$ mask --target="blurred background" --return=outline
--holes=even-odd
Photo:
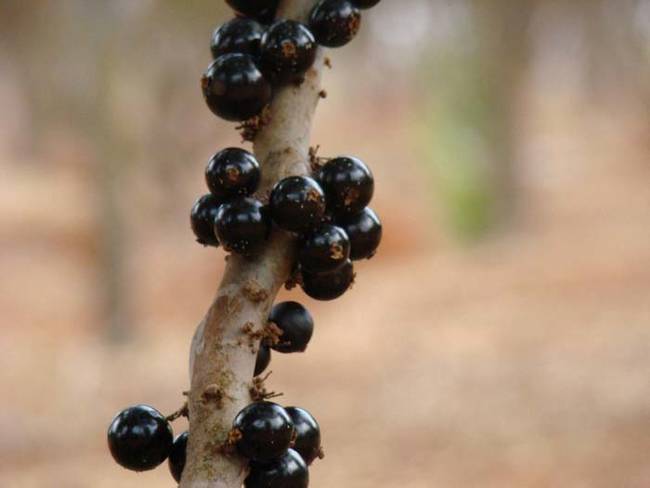
[[[312,139],[323,155],[355,154],[367,162],[376,174],[377,190],[373,205],[386,225],[383,246],[371,263],[360,263],[355,288],[336,303],[315,303],[297,291],[282,294],[305,302],[316,318],[316,333],[306,355],[274,356],[269,387],[284,394],[281,403],[306,407],[321,421],[326,458],[311,468],[312,487],[650,487],[650,0],[388,0],[364,14],[361,34],[349,47],[329,53],[334,66],[323,79],[329,97],[320,104]],[[111,459],[105,444],[105,430],[114,413],[131,404],[148,402],[168,414],[179,408],[188,385],[188,349],[191,336],[214,295],[224,266],[223,252],[194,244],[188,217],[193,200],[205,191],[202,169],[213,152],[241,142],[232,125],[215,119],[203,104],[198,79],[209,62],[208,40],[212,29],[231,15],[221,0],[1,0],[0,9],[0,223],[0,487],[141,487],[174,486],[166,467],[139,475],[120,469]]]

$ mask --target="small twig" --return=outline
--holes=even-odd
[[[187,400],[182,407],[173,413],[165,417],[168,422],[172,422],[176,420],[181,417],[189,417],[189,412]],[[184,396],[187,392],[183,392]]]

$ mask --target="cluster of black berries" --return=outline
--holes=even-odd
[[[273,87],[290,83],[300,83],[305,73],[314,64],[318,44],[329,47],[343,46],[355,36],[360,26],[361,16],[359,9],[369,8],[377,4],[380,0],[320,0],[312,11],[307,25],[293,20],[275,19],[278,0],[225,0],[236,11],[237,16],[216,29],[212,36],[211,49],[214,60],[202,77],[202,89],[207,105],[217,116],[230,121],[244,121],[259,115],[272,98]]]
[[[255,157],[247,151],[237,148],[227,148],[217,153],[210,159],[205,172],[206,182],[210,193],[198,198],[191,211],[191,224],[198,242],[205,245],[217,246],[221,244],[227,251],[249,256],[257,252],[268,237],[271,227],[270,217],[267,206],[251,196],[257,190],[260,180],[260,167]]]
[[[217,153],[210,161],[206,169],[206,180],[210,193],[199,198],[191,210],[191,225],[198,241],[204,245],[223,246],[227,251],[249,256],[259,252],[270,234],[272,223],[283,230],[297,234],[299,243],[297,260],[300,284],[307,295],[317,300],[332,300],[342,295],[354,281],[353,261],[373,257],[381,239],[382,227],[376,215],[368,206],[374,191],[374,178],[368,167],[359,159],[352,157],[339,157],[331,159],[318,169],[313,176],[292,176],[282,179],[273,187],[267,205],[252,197],[260,182],[260,167],[254,156],[243,149],[229,148]]]
[[[321,455],[321,438],[319,425],[310,413],[303,409],[295,407],[284,408],[277,404],[266,401],[257,401],[242,409],[234,420],[230,438],[235,440],[235,444],[239,453],[250,461],[250,472],[245,481],[245,488],[307,488],[309,479],[308,465]],[[283,353],[296,353],[305,351],[313,334],[314,325],[312,316],[303,306],[295,302],[285,302],[274,305],[268,320],[276,327],[272,338],[262,339],[253,375],[258,376],[265,370],[271,360],[270,349]]]
[[[321,454],[320,437],[320,427],[310,413],[303,409],[295,407],[284,408],[278,404],[266,401],[259,401],[249,405],[240,411],[234,420],[231,435],[240,454],[250,460],[250,471],[244,483],[246,488],[307,488],[309,481],[308,466]]]
[[[307,488],[309,476],[307,466],[321,455],[321,437],[319,424],[308,411],[297,407],[285,407],[266,401],[257,401],[244,408],[234,420],[231,435],[238,452],[250,461],[250,472],[245,481],[246,488]],[[108,428],[108,441],[110,452],[117,463],[130,470],[143,471],[154,469],[167,459],[172,476],[179,483],[185,466],[188,432],[184,432],[174,439],[169,419],[150,406],[138,405],[125,409],[116,415]],[[314,326],[312,317],[304,307],[294,302],[285,302],[274,305],[268,320],[275,325],[275,340],[264,339],[260,345],[254,376],[261,374],[270,362],[270,348],[283,353],[304,352],[312,336]]]
[[[284,408],[272,402],[260,401],[246,406],[235,418],[231,435],[240,454],[250,460],[250,470],[245,482],[245,488],[307,488],[309,478],[308,465],[321,455],[320,430],[318,423],[308,411],[297,407]],[[146,405],[138,405],[124,410],[113,419],[108,431],[109,448],[114,459],[125,468],[139,472],[153,469],[168,459],[169,469],[176,482],[180,482],[186,460],[186,451],[189,432],[185,432],[173,439],[172,429],[167,419],[158,410]]]

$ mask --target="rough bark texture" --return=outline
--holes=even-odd
[[[251,402],[250,390],[258,344],[252,344],[242,329],[248,325],[258,332],[266,323],[269,312],[278,291],[289,276],[295,250],[291,237],[284,232],[275,230],[263,253],[252,260],[231,254],[217,295],[195,334],[190,355],[191,389],[189,396],[190,433],[187,452],[187,460],[180,488],[240,488],[247,472],[246,462],[237,455],[224,453],[223,447],[227,440],[232,421],[240,409]],[[263,177],[259,193],[264,196],[277,180],[289,175],[303,175],[309,172],[309,140],[313,115],[319,99],[321,69],[324,61],[320,51],[316,62],[301,86],[291,86],[278,90],[271,106],[270,121],[255,138],[254,151],[261,164]],[[278,17],[304,20],[316,0],[283,0],[279,8]]]

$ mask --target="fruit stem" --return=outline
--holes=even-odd
[[[243,331],[245,324],[252,323],[256,330],[262,331],[267,322],[271,307],[279,289],[290,278],[295,252],[293,240],[287,233],[275,229],[272,233],[266,246],[260,255],[248,259],[234,254],[229,256],[224,276],[214,300],[196,331],[191,347],[190,358],[191,389],[189,393],[190,432],[187,449],[187,458],[180,488],[240,488],[247,473],[247,461],[228,450],[226,446],[234,417],[241,409],[252,401],[250,392],[258,344],[251,348]],[[255,136],[254,151],[261,164],[263,175],[259,195],[266,195],[277,181],[287,176],[309,174],[309,142],[313,117],[319,100],[321,72],[324,62],[320,48],[316,61],[299,86],[291,85],[278,89],[270,106],[270,119]],[[281,0],[277,17],[305,21],[316,0]],[[217,402],[214,394],[206,395],[206,391],[219,392]]]

